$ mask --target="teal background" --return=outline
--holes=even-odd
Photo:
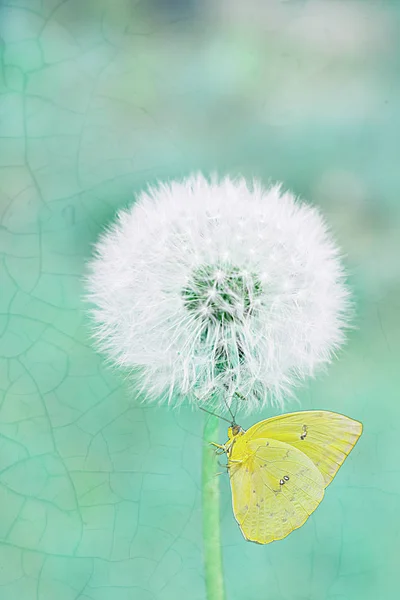
[[[400,297],[399,248],[400,2],[378,1],[148,0],[10,0],[0,2],[1,67],[0,94],[0,596],[1,600],[198,600],[206,598],[202,554],[200,486],[203,415],[185,408],[179,411],[144,406],[121,374],[112,372],[91,347],[82,297],[82,275],[94,241],[119,208],[133,201],[133,194],[155,180],[178,177],[199,169],[281,181],[321,208],[343,250],[356,305],[356,315],[347,346],[327,372],[298,392],[301,408],[328,408],[364,421],[364,434],[313,517],[285,540],[263,547],[245,542],[232,517],[228,477],[221,476],[223,562],[228,600],[390,600],[398,597],[400,472],[399,465],[399,421]],[[265,411],[241,421],[244,427],[273,413]],[[221,425],[220,442],[227,438]]]

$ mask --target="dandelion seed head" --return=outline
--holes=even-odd
[[[317,209],[300,202],[278,185],[264,188],[256,181],[251,187],[242,179],[208,180],[200,175],[185,180],[162,184],[142,193],[132,207],[120,213],[116,221],[98,241],[87,279],[88,297],[93,304],[94,335],[98,346],[114,363],[129,370],[140,367],[135,380],[149,400],[179,404],[187,398],[195,403],[223,410],[237,392],[247,400],[240,401],[240,408],[247,413],[268,404],[281,405],[297,384],[329,361],[342,344],[349,313],[349,299],[338,251]]]

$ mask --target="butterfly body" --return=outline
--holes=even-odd
[[[361,423],[339,414],[326,411],[303,411],[271,418],[255,424],[246,431],[234,424],[228,430],[228,441],[219,447],[226,453],[232,493],[233,512],[245,538],[250,541],[265,544],[284,538],[295,529],[303,525],[322,500],[326,488],[357,441],[362,431]]]

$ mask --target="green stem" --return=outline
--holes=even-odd
[[[203,455],[202,480],[203,537],[204,545],[205,578],[207,595],[207,600],[224,600],[225,596],[222,561],[220,527],[219,485],[218,486],[217,467],[218,465],[215,454],[209,442],[218,440],[219,424],[218,419],[211,417],[206,417],[204,427],[203,439],[204,439]]]

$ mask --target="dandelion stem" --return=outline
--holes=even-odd
[[[202,475],[202,500],[205,577],[207,597],[208,600],[225,600],[225,594],[222,561],[220,527],[219,478],[216,476],[217,472],[217,463],[214,452],[209,444],[209,442],[218,440],[219,423],[218,419],[211,417],[206,417],[204,427],[204,432],[203,437],[204,441]]]

